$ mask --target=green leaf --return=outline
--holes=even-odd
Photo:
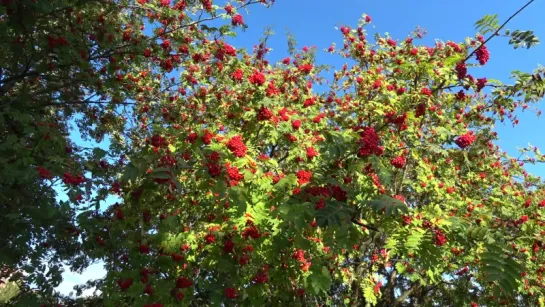
[[[330,287],[332,282],[330,274],[327,268],[328,267],[322,266],[321,270],[315,269],[309,277],[310,284],[315,294],[319,294],[327,292],[328,291]]]
[[[488,229],[483,227],[472,227],[468,229],[468,235],[471,239],[480,240],[484,240],[486,235],[488,234]]]
[[[290,189],[296,186],[298,182],[295,174],[289,174],[277,182],[274,186],[275,191]]]
[[[350,217],[354,210],[350,207],[348,207],[344,204],[340,202],[332,201],[326,201],[326,207],[317,211],[316,216],[316,221],[319,226],[325,226],[340,225],[345,222],[349,221]]]
[[[493,15],[486,15],[475,23],[475,27],[480,33],[484,35],[490,32],[492,32],[496,31],[499,27],[499,22],[496,14]]]
[[[407,240],[404,245],[409,251],[409,252],[413,252],[419,249],[420,244],[423,239],[425,234],[425,230],[418,228],[411,230],[410,234],[408,235]]]
[[[402,274],[406,269],[405,265],[399,262],[397,262],[395,266],[396,269],[399,274]]]
[[[237,216],[240,216],[244,214],[247,210],[247,201],[245,193],[245,190],[237,186],[236,186],[229,189],[228,192],[230,203],[231,209],[229,209],[235,211]]]
[[[212,188],[212,190],[214,193],[218,193],[220,198],[222,198],[225,196],[227,189],[227,182],[226,184],[225,180],[217,180]]]
[[[366,285],[363,289],[363,294],[366,302],[368,302],[372,306],[376,304],[377,302],[377,298],[374,291],[374,286],[370,285]]]
[[[375,211],[380,213],[384,212],[388,216],[396,216],[402,213],[407,214],[409,211],[407,206],[402,202],[398,199],[383,195],[382,195],[376,199],[367,202],[368,205]]]
[[[388,249],[392,249],[396,247],[398,243],[397,239],[393,237],[389,237],[386,241],[386,243],[384,247]]]
[[[174,180],[171,182],[173,182],[175,186],[177,191],[181,193],[183,192],[182,187],[179,181],[178,180]]]
[[[509,44],[514,45],[515,50],[516,49],[520,46],[528,48],[528,49],[535,46],[540,43],[539,39],[532,33],[534,32],[530,30],[524,31],[516,30],[510,33],[511,40],[510,38]]]
[[[125,183],[129,181],[135,181],[139,174],[139,171],[132,162],[129,162],[125,168],[125,170],[120,180],[121,182]]]
[[[453,66],[465,58],[463,53],[455,53],[451,56],[450,56],[444,60],[444,66],[447,67],[451,67]]]
[[[166,168],[162,167],[155,169],[151,174],[153,178],[164,179],[168,179],[172,177],[172,175],[170,171]]]
[[[98,158],[99,160],[105,157],[107,153],[108,152],[100,148],[94,148],[93,151],[93,153],[97,160]]]
[[[390,171],[388,167],[385,166],[380,158],[376,156],[371,156],[370,159],[371,163],[376,174],[377,174],[382,185],[387,186],[391,185],[391,178],[392,176]]]
[[[509,293],[517,289],[520,282],[522,269],[521,265],[511,258],[505,258],[505,252],[501,246],[490,244],[485,245],[486,252],[482,253],[480,261],[483,266],[484,280],[491,282],[496,282],[500,290],[506,293]]]

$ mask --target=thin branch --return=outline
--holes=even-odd
[[[136,105],[137,103],[126,102],[122,102],[102,101],[70,101],[72,102],[56,103],[52,103],[40,105],[40,107],[53,106],[58,107],[62,107],[70,105],[87,104],[103,104],[124,105]]]
[[[398,191],[401,191],[403,185],[403,181],[405,180],[407,173],[408,168],[408,164],[405,164],[404,169],[403,167],[403,172],[402,177],[400,182],[396,182],[396,184],[394,186],[394,193],[396,194],[400,192]],[[396,185],[399,184],[399,186]]]
[[[479,50],[494,37],[499,35],[499,31],[513,18],[517,15],[523,10],[531,4],[535,0],[531,0],[527,3],[507,19],[492,35],[483,42],[468,55],[462,62],[466,62],[469,59]],[[442,90],[447,80],[443,80],[436,88],[432,90],[434,94],[440,90]]]
[[[41,73],[37,71],[33,71],[27,72],[29,71],[24,71],[24,72],[18,75],[0,80],[0,83],[5,84],[9,83],[13,81],[17,81],[26,77],[31,76],[37,76]]]
[[[370,225],[364,224],[354,219],[350,220],[355,224],[362,227],[366,227],[367,228],[375,231],[379,231],[379,229],[375,227]]]
[[[521,12],[533,2],[535,0],[531,0],[527,3],[512,15],[494,32],[491,36],[482,43],[481,43],[479,47],[473,50],[463,61],[464,62],[466,61],[474,55],[476,51],[480,49],[489,41],[494,37],[498,35],[500,30],[513,18]]]
[[[286,159],[289,155],[289,150],[288,150],[285,155],[278,160],[277,163],[280,163]]]

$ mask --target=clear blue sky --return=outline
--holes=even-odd
[[[482,0],[478,1],[462,0],[453,1],[437,0],[385,0],[377,1],[355,0],[278,0],[269,10],[257,5],[249,7],[250,14],[242,13],[249,28],[232,41],[237,48],[244,47],[250,49],[258,43],[265,27],[270,26],[276,34],[269,39],[268,46],[274,49],[268,58],[272,61],[280,60],[287,55],[286,29],[296,36],[299,48],[306,46],[316,46],[318,50],[323,50],[333,43],[342,44],[342,36],[336,26],[346,25],[354,27],[364,12],[373,18],[372,26],[367,28],[369,34],[389,32],[394,39],[403,39],[418,26],[427,29],[428,35],[422,42],[432,45],[435,39],[461,41],[466,37],[475,35],[474,23],[486,14],[498,14],[500,24],[527,2],[518,0]],[[515,50],[507,44],[507,38],[496,37],[488,44],[491,58],[485,68],[470,71],[475,77],[484,77],[509,82],[510,72],[515,69],[530,72],[540,64],[545,65],[545,43],[529,50]],[[520,124],[514,128],[509,125],[498,124],[497,129],[501,139],[499,146],[513,155],[517,155],[516,147],[525,147],[528,143],[539,146],[545,153],[545,139],[542,135],[545,130],[545,118],[537,119],[534,113],[519,114]],[[509,23],[508,29],[533,30],[537,36],[545,41],[545,22],[541,20],[545,7],[545,0],[537,0],[524,11]],[[64,293],[68,293],[74,284],[82,282],[89,278],[99,277],[103,272],[100,267],[95,267],[80,275],[65,273],[65,282],[57,289]],[[342,58],[319,51],[317,61],[321,64],[327,64],[339,67],[345,62]],[[527,167],[530,172],[545,177],[545,166]],[[78,135],[73,133],[74,141],[78,144],[84,145]]]

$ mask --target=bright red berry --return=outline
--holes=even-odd
[[[473,131],[471,131],[467,133],[458,137],[455,141],[455,142],[461,149],[465,148],[469,146],[476,141],[476,136]]]
[[[233,137],[228,141],[227,146],[230,151],[237,157],[242,157],[246,156],[247,148],[243,141],[241,136],[239,135],[238,135]]]
[[[231,22],[233,26],[239,26],[244,25],[244,23],[242,15],[238,14],[233,16]]]
[[[400,169],[404,167],[406,163],[406,159],[405,156],[399,156],[394,158],[390,160],[390,162],[393,167]]]

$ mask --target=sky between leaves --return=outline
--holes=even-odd
[[[383,34],[387,32],[396,40],[403,40],[418,26],[427,30],[427,36],[417,44],[433,45],[435,39],[444,40],[463,41],[466,37],[475,35],[474,23],[487,14],[497,14],[500,24],[525,4],[527,0],[500,1],[496,0],[462,0],[452,1],[420,0],[416,1],[394,0],[371,1],[367,0],[276,0],[275,4],[267,9],[258,5],[249,7],[249,14],[243,13],[245,23],[249,26],[243,33],[239,30],[238,37],[230,41],[235,47],[251,49],[261,38],[265,28],[269,26],[276,34],[270,37],[267,44],[273,50],[267,58],[273,63],[287,56],[287,31],[294,35],[298,43],[298,48],[315,46],[317,50],[317,64],[325,64],[340,68],[345,62],[343,58],[323,51],[333,43],[342,46],[342,36],[338,28],[343,25],[354,27],[364,13],[372,17],[372,22],[367,31],[370,37],[376,33]],[[516,70],[531,72],[540,64],[545,66],[545,42],[531,49],[515,49],[508,45],[508,38],[496,37],[487,44],[490,52],[490,60],[484,68],[470,68],[470,73],[478,78],[485,77],[508,83],[511,71]],[[518,156],[517,148],[525,147],[530,143],[545,152],[545,118],[537,118],[535,112],[517,113],[520,123],[515,128],[509,123],[498,123],[495,130],[499,133],[501,149],[512,155]],[[545,11],[545,0],[535,0],[531,5],[513,19],[506,27],[507,29],[532,30],[543,42],[545,39],[545,23],[542,18]],[[80,275],[67,272],[63,275],[64,281],[56,290],[64,294],[71,292],[74,285],[82,283],[89,279],[100,278],[105,273],[100,264],[95,264]],[[545,165],[527,165],[527,171],[545,178]],[[88,146],[92,145],[81,139],[75,130],[70,136],[77,145]],[[65,198],[60,189],[58,198]],[[109,145],[105,142],[100,146],[104,148]]]

